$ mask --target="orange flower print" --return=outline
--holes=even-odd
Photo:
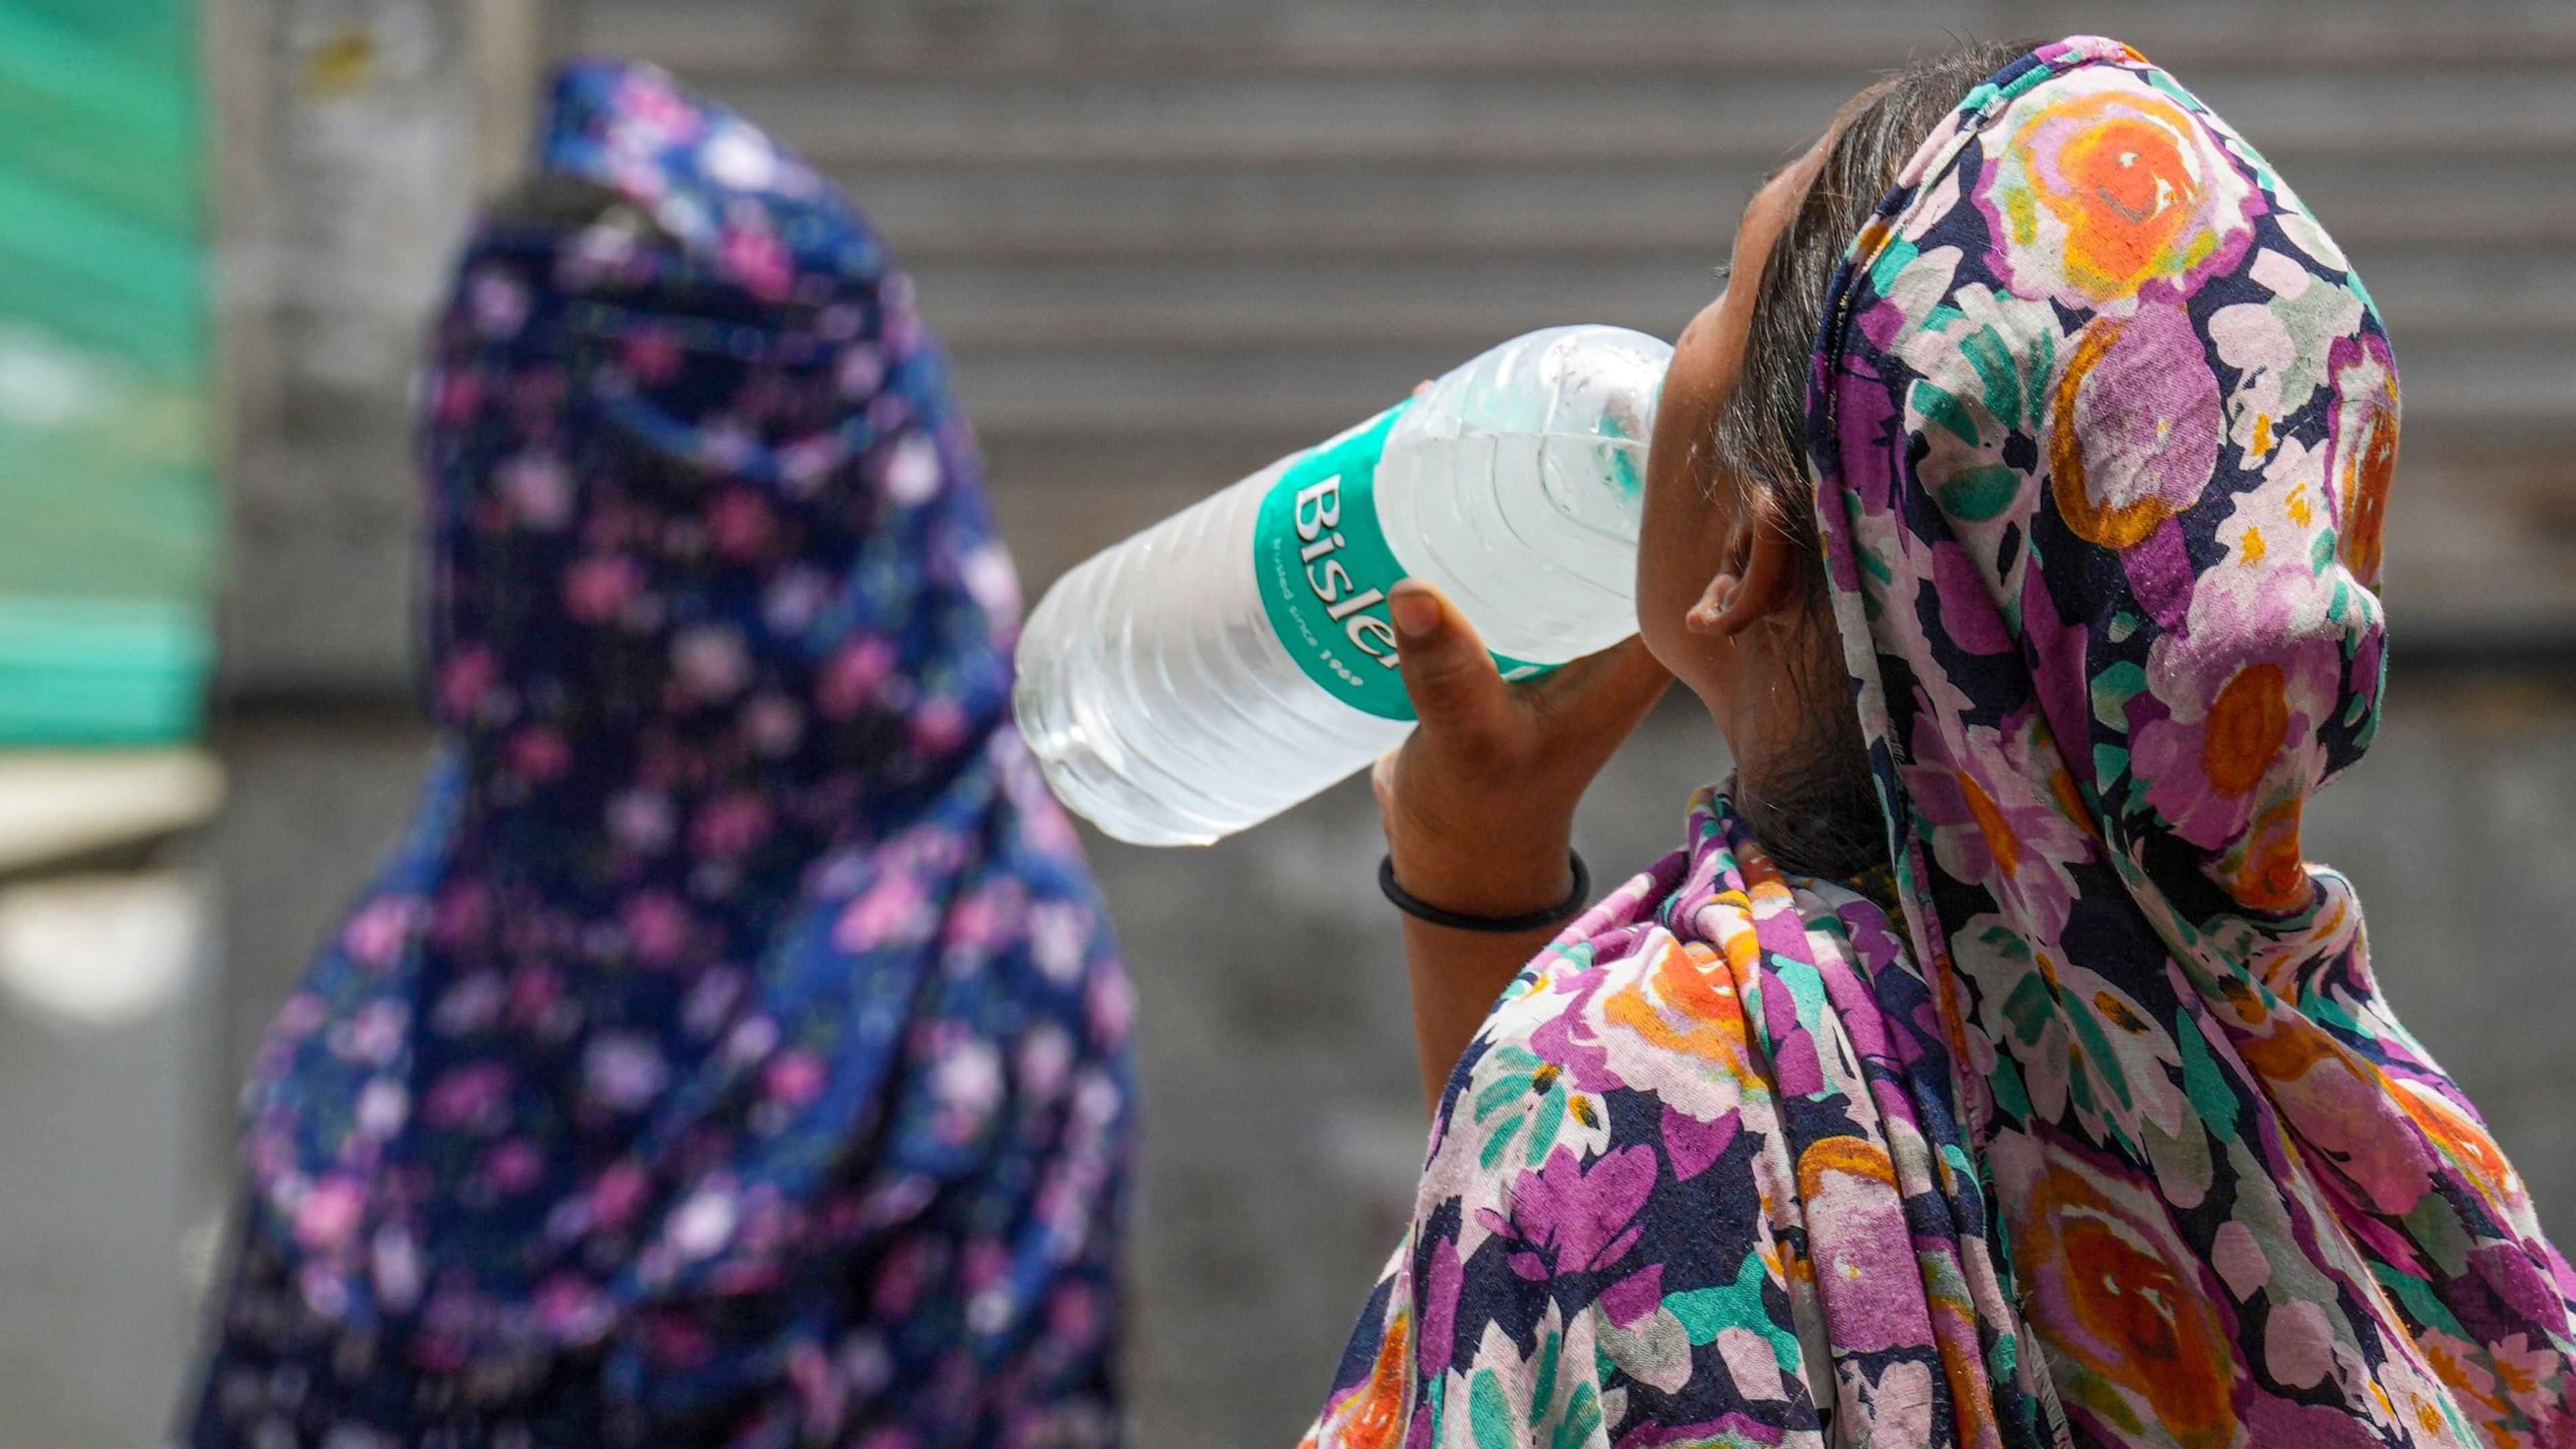
[[[2007,137],[1996,160],[1987,199],[2005,225],[2016,292],[2050,292],[2071,305],[2091,307],[2134,296],[2150,282],[2183,278],[2220,253],[2225,242],[2248,233],[2241,206],[2252,189],[2187,108],[2122,73],[2098,74],[2060,83],[2067,95],[2040,106]]]
[[[2490,1134],[2469,1110],[2419,1082],[2390,1082],[2389,1097],[2415,1122],[2489,1204],[2511,1217],[2527,1210],[2529,1201],[2521,1180]]]
[[[2012,1242],[2012,1256],[2027,1288],[2031,1324],[2043,1342],[2063,1394],[2107,1425],[2157,1424],[2183,1449],[2216,1449],[2233,1441],[2239,1424],[2231,1399],[2233,1351],[2205,1288],[2193,1275],[2190,1255],[2146,1215],[2123,1204],[2120,1184],[2095,1180],[2087,1167],[2061,1158],[2047,1164],[2021,1217],[2029,1228]]]
[[[2250,793],[2270,770],[2286,736],[2290,718],[2285,691],[2285,673],[2277,662],[2261,662],[2242,669],[2228,681],[2212,704],[2203,736],[2202,759],[2209,781],[2224,794],[2241,796]]]
[[[2340,535],[2336,554],[2359,582],[2376,588],[2380,574],[2385,502],[2397,461],[2399,437],[2399,393],[2393,357],[2382,334],[2367,333],[2335,344],[2328,362],[2331,376],[2328,467]]]
[[[1406,1314],[1399,1308],[1391,1315],[1368,1378],[1330,1409],[1308,1438],[1307,1444],[1330,1443],[1337,1449],[1394,1449],[1403,1425],[1411,1337]]]
[[[2305,862],[2301,830],[2304,799],[2294,794],[2255,815],[2250,831],[2220,862],[2225,883],[2237,899],[2254,910],[2288,914],[2307,906],[2314,892]]]

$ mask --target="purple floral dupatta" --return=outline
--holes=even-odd
[[[1524,972],[1459,1065],[1437,1123],[1411,1234],[1366,1312],[1311,1441],[1323,1446],[1723,1445],[2552,1446],[2575,1444],[2576,1282],[2474,1111],[2379,996],[2350,884],[2299,855],[2301,805],[2368,743],[2383,671],[2376,554],[2397,429],[2395,367],[2373,307],[2339,251],[2257,154],[2171,79],[2116,42],[2082,37],[2043,48],[1977,88],[1916,155],[1837,277],[1811,395],[1811,445],[1838,620],[1890,822],[1899,910],[1774,870],[1717,795],[1694,810],[1693,845],[1601,903]]]

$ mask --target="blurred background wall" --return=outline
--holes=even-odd
[[[427,740],[407,700],[412,495],[402,399],[423,313],[476,192],[508,176],[546,59],[583,50],[654,59],[753,115],[847,182],[917,278],[924,312],[949,341],[1031,595],[1069,564],[1521,328],[1596,319],[1670,336],[1707,297],[1744,197],[1875,71],[1953,39],[2110,30],[2175,70],[2266,150],[2350,251],[2388,316],[2406,378],[2406,439],[2386,542],[2397,683],[2374,755],[2318,805],[2309,848],[2359,879],[2390,994],[2487,1110],[2562,1238],[2576,1237],[2576,1087],[2560,1006],[2576,924],[2576,108],[2576,7],[2483,0],[2158,5],[1633,0],[1288,4],[1249,0],[208,0],[206,31],[229,439],[230,549],[212,738],[230,793],[208,829],[162,835],[88,867],[211,882],[203,906],[39,914],[185,961],[113,1012],[0,993],[0,1449],[149,1444],[174,1389],[222,1211],[233,1088],[274,1003],[406,815]],[[1141,989],[1151,1145],[1135,1253],[1139,1443],[1284,1447],[1312,1413],[1352,1314],[1403,1220],[1422,1136],[1392,917],[1373,892],[1376,831],[1364,789],[1349,785],[1248,836],[1202,852],[1095,847]],[[1685,791],[1726,768],[1711,728],[1676,702],[1619,759],[1585,808],[1581,844],[1602,873],[1634,869],[1675,841]],[[0,987],[10,986],[11,891],[61,903],[60,865],[0,862]]]

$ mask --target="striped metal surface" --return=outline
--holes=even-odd
[[[846,182],[885,227],[956,353],[960,385],[985,437],[1016,546],[1037,579],[1286,448],[1333,430],[1479,346],[1529,326],[1584,318],[1671,334],[1701,301],[1749,189],[1875,71],[1959,35],[2045,35],[2110,28],[2178,71],[2266,150],[2348,247],[2388,313],[2407,379],[2410,463],[2391,522],[2391,567],[2423,620],[2458,631],[2504,616],[2576,620],[2576,475],[2558,460],[2576,440],[2576,6],[2508,3],[2180,3],[2152,8],[2028,3],[1508,3],[1255,4],[1248,0],[872,4],[843,0],[565,0],[580,48],[657,60],[748,110]]]

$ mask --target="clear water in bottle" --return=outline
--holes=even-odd
[[[1057,582],[1031,614],[1018,649],[1017,720],[1057,795],[1113,837],[1145,845],[1205,844],[1278,814],[1366,765],[1403,739],[1414,719],[1398,676],[1385,590],[1407,575],[1437,583],[1476,625],[1508,676],[1523,677],[1602,649],[1634,631],[1633,572],[1647,445],[1670,346],[1627,329],[1587,325],[1540,330],[1494,348],[1436,380],[1428,390],[1320,445],[1289,456],[1087,561]]]

